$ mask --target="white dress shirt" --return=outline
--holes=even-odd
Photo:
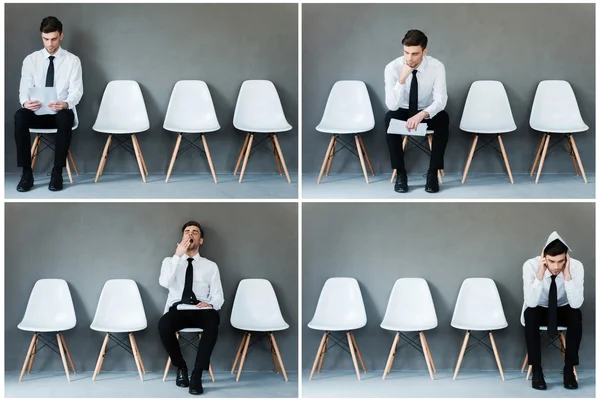
[[[536,276],[537,272],[540,255],[525,262],[523,266],[523,280],[524,302],[521,317],[521,322],[524,326],[524,312],[527,307],[533,308],[539,306],[548,308],[548,303],[549,291],[552,279],[550,271],[546,270],[542,281],[538,280]],[[570,258],[571,281],[566,281],[562,272],[558,274],[555,280],[557,289],[557,307],[568,305],[572,308],[580,308],[584,299],[584,271],[582,263],[576,259]]]
[[[72,109],[79,103],[83,93],[82,72],[80,59],[76,56],[61,47],[54,55],[54,84],[58,96],[58,100],[68,102],[68,108]],[[49,58],[50,54],[49,55],[45,48],[30,54],[23,61],[21,77],[19,88],[19,98],[21,106],[27,101],[31,100],[29,96],[29,89],[33,87],[45,87],[47,71],[50,63]]]
[[[420,65],[416,68],[417,72],[418,88],[418,109],[427,111],[430,119],[446,107],[447,101],[446,77],[444,65],[438,60],[430,56],[425,56]],[[402,56],[389,63],[385,68],[384,74],[385,84],[385,101],[388,109],[394,111],[400,108],[409,109],[409,99],[411,83],[413,78],[412,73],[407,77],[404,84],[400,84],[398,80],[404,61],[404,57]]]
[[[198,301],[210,303],[216,311],[222,307],[224,301],[223,293],[219,271],[217,264],[207,259],[202,257],[197,253],[193,258],[193,282],[192,289]],[[180,257],[176,255],[163,259],[159,280],[159,284],[169,290],[165,312],[175,303],[181,301],[181,297],[185,286],[185,278],[189,256],[186,254]]]

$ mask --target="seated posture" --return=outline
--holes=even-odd
[[[578,355],[582,334],[582,314],[580,308],[583,302],[584,269],[581,262],[570,257],[570,249],[557,232],[553,232],[548,239],[541,255],[526,261],[523,267],[523,279],[524,301],[521,319],[525,326],[525,334],[529,364],[532,366],[532,388],[544,391],[547,387],[542,370],[541,359],[541,349],[540,326],[547,326],[549,337],[554,338],[557,334],[557,326],[566,326],[566,345],[563,375],[564,388],[569,389],[578,389],[578,384],[574,374],[574,367],[580,363]]]
[[[385,117],[386,131],[389,126],[391,119],[406,121],[408,130],[415,129],[422,122],[426,123],[429,130],[434,130],[431,155],[425,190],[431,194],[439,191],[437,171],[444,168],[444,156],[449,134],[449,115],[444,111],[447,101],[447,97],[445,67],[439,60],[427,55],[427,44],[428,40],[425,34],[418,30],[409,30],[402,41],[405,54],[387,65],[384,72],[385,84],[385,103],[389,110]],[[387,140],[392,168],[398,171],[394,188],[396,192],[404,193],[408,191],[407,176],[404,160],[403,139],[401,135],[387,134]]]
[[[21,108],[15,113],[15,128],[14,133],[17,152],[17,165],[23,169],[21,178],[17,186],[19,192],[29,191],[33,186],[34,182],[32,168],[30,128],[49,129],[57,129],[55,144],[55,157],[48,190],[57,191],[63,189],[62,170],[65,166],[71,140],[74,117],[73,108],[79,103],[83,93],[83,89],[81,63],[78,57],[59,46],[64,37],[62,23],[55,17],[50,16],[43,19],[40,28],[44,48],[28,55],[23,61],[19,92],[19,96]],[[56,89],[57,99],[45,105],[56,114],[50,114],[38,115],[34,113],[43,107],[39,99],[30,99],[30,88],[52,87]]]
[[[160,285],[169,290],[165,313],[159,321],[158,327],[162,343],[169,355],[173,364],[177,369],[176,386],[181,387],[189,387],[189,393],[195,395],[203,394],[202,379],[202,372],[209,369],[210,358],[217,340],[220,317],[218,312],[224,303],[223,293],[218,266],[213,262],[200,256],[199,249],[204,240],[204,234],[200,224],[191,220],[182,227],[183,236],[177,247],[174,256],[163,259],[159,281]],[[176,333],[185,328],[199,328],[203,329],[191,377],[189,379],[187,366],[180,349]]]

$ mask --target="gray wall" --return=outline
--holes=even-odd
[[[329,92],[336,81],[347,79],[362,80],[367,84],[376,120],[375,130],[364,135],[364,140],[377,173],[391,173],[385,136],[384,117],[386,112],[383,74],[385,65],[402,54],[401,40],[408,29],[424,30],[429,39],[429,54],[445,63],[449,98],[446,109],[450,117],[450,139],[445,159],[447,172],[462,172],[473,137],[458,128],[469,87],[475,80],[500,80],[505,86],[517,127],[516,131],[503,137],[513,172],[525,172],[529,170],[542,135],[529,128],[529,114],[537,85],[541,80],[556,79],[569,81],[574,89],[583,119],[591,129],[575,136],[586,171],[593,172],[595,167],[594,151],[595,143],[595,4],[304,4],[303,12],[303,172],[319,172],[330,137],[315,130],[322,116]],[[482,155],[474,159],[470,171],[500,173],[505,171],[501,157],[489,148]],[[548,156],[544,171],[573,173],[573,165],[567,153],[560,152]],[[359,172],[360,165],[356,156],[341,151],[333,162],[332,172]],[[429,159],[417,149],[407,155],[407,169],[414,172],[426,171]]]
[[[284,317],[291,328],[275,334],[285,366],[289,371],[297,371],[298,335],[297,204],[246,204],[183,204],[105,204],[82,203],[39,204],[13,204],[6,204],[5,339],[5,369],[9,371],[20,370],[32,335],[16,328],[23,316],[30,293],[36,280],[43,278],[63,278],[69,283],[77,316],[77,326],[64,334],[78,371],[93,371],[103,339],[103,334],[90,329],[102,287],[107,279],[128,278],[136,281],[140,290],[148,322],[148,328],[135,334],[146,368],[152,372],[164,369],[167,357],[159,339],[157,325],[165,304],[167,291],[157,283],[163,257],[172,255],[181,234],[181,225],[191,219],[199,220],[205,231],[205,242],[200,253],[219,265],[225,297],[218,340],[211,360],[214,370],[230,370],[242,333],[232,328],[229,321],[235,293],[239,280],[246,278],[266,278],[273,284]],[[105,371],[136,370],[133,358],[123,350],[117,348],[107,354],[103,367]],[[250,370],[272,370],[273,366],[266,341],[248,356],[244,368]],[[34,370],[62,370],[61,358],[45,348],[35,359]],[[193,364],[194,351],[183,354],[189,364]]]
[[[450,327],[454,306],[462,280],[469,277],[488,277],[494,280],[498,288],[509,327],[494,333],[504,369],[520,369],[525,353],[524,330],[519,321],[523,302],[522,283],[522,265],[526,260],[539,254],[549,234],[556,229],[573,249],[573,257],[581,261],[585,268],[585,300],[582,308],[584,327],[580,355],[581,369],[595,369],[595,253],[594,203],[572,203],[526,204],[504,203],[412,204],[303,204],[303,307],[302,311],[303,349],[302,363],[305,370],[311,368],[322,334],[305,326],[312,318],[322,286],[327,278],[339,276],[355,277],[359,282],[365,303],[368,320],[367,326],[355,332],[367,369],[383,370],[395,334],[380,328],[394,281],[403,277],[422,277],[428,281],[438,317],[438,328],[425,332],[437,369],[454,369],[465,332]],[[463,369],[497,370],[493,354],[478,346],[466,355],[462,365]],[[411,348],[403,348],[396,356],[394,369],[427,369],[423,355]],[[349,355],[335,347],[325,359],[324,369],[352,369],[352,363]],[[562,357],[556,349],[543,349],[543,363],[546,368],[562,368]]]
[[[150,131],[137,135],[150,173],[166,174],[177,134],[163,130],[162,125],[173,86],[178,80],[189,79],[204,80],[209,86],[222,130],[206,135],[217,172],[232,172],[245,135],[233,127],[233,115],[238,93],[243,81],[250,79],[269,79],[276,85],[286,117],[294,129],[279,136],[289,171],[297,171],[298,135],[298,22],[296,4],[6,4],[5,9],[5,90],[6,172],[17,172],[13,128],[14,114],[18,108],[18,89],[22,60],[30,53],[43,47],[38,27],[44,16],[55,15],[63,22],[65,36],[63,47],[81,58],[83,72],[84,94],[78,109],[81,122],[73,137],[72,148],[77,165],[84,172],[95,172],[107,137],[92,130],[105,86],[110,80],[125,79],[137,80],[141,87],[150,120]],[[188,151],[179,157],[172,173],[209,173],[206,157],[195,151]],[[105,173],[121,172],[134,173],[138,171],[135,158],[121,150],[110,155]],[[273,156],[266,152],[259,152],[248,164],[248,172],[277,172]],[[40,169],[50,168],[53,159],[49,152],[44,152],[40,161]]]

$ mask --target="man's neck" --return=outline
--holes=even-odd
[[[199,251],[198,250],[194,250],[196,251],[186,252],[187,257],[193,258],[196,254],[199,254]]]

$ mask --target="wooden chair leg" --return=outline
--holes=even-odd
[[[62,333],[59,333],[67,356],[67,358],[72,369],[74,374],[76,374],[77,373],[75,367],[69,350],[67,346],[66,341]]]
[[[569,151],[574,167],[575,171],[577,176],[579,176],[579,171],[576,158],[572,147],[570,139],[568,138],[567,142]]]
[[[68,381],[71,382],[70,377],[69,370],[68,368],[64,350],[60,335],[61,334],[57,333],[56,336],[61,358],[66,375]]]
[[[359,349],[358,344],[356,340],[355,336],[353,332],[350,332],[354,345],[356,349],[356,352],[362,367],[365,373],[367,372],[362,356]]]
[[[250,133],[247,133],[243,144],[240,151],[239,155],[234,171],[234,175],[236,175],[239,168],[247,147],[248,142],[250,135]]]
[[[571,142],[571,145],[574,151],[576,159],[578,163],[580,171],[585,183],[588,183],[586,175],[576,144],[574,139],[572,135],[570,135],[569,138]]]
[[[466,180],[467,174],[475,152],[478,139],[478,135],[475,135],[473,141],[465,167],[463,175],[462,181],[463,185]]]
[[[280,366],[284,377],[285,381],[288,381],[288,379],[281,355],[279,350],[274,336],[273,333],[270,333],[271,340]]]
[[[278,366],[274,349],[270,335],[267,335],[268,340],[271,354],[276,374],[279,374],[279,370]]]
[[[324,332],[323,336],[317,351],[311,372],[310,377],[309,375],[309,380],[312,380],[312,378],[317,367],[317,365],[321,356],[321,353],[325,342],[328,335],[328,332]]]
[[[19,379],[19,382],[21,382],[29,362],[38,333],[34,333],[34,334],[30,343],[23,366]]]
[[[369,156],[366,148],[364,144],[363,138],[359,135],[356,136],[358,137],[366,159],[368,165],[372,175],[375,176],[374,170]]]
[[[166,380],[166,378],[168,374],[170,367],[171,363],[171,359],[172,358],[168,357],[166,365],[164,370],[163,381],[164,383]]]
[[[332,135],[331,139],[324,158],[320,172],[317,182],[319,184],[323,175],[325,171],[328,160],[331,156],[331,153],[333,145],[336,140],[336,139],[335,135]]]
[[[132,138],[134,138],[139,152],[140,158],[144,172],[146,176],[149,174],[148,171],[140,144],[139,145],[139,141],[135,135],[132,135]]]
[[[144,381],[140,362],[136,351],[135,344],[133,337],[133,333],[129,333],[129,338],[132,350],[133,350],[133,354],[136,365],[140,378],[141,381]]]
[[[183,134],[179,132],[176,142],[175,147],[173,151],[171,160],[169,165],[167,174],[165,182],[169,183],[168,182],[174,165],[178,152],[182,138]]]
[[[212,364],[209,364],[209,374],[211,377],[211,381],[214,382],[215,382],[214,373],[213,374]]]
[[[432,134],[427,134],[427,138],[430,150],[430,152],[432,152],[432,148],[433,138]],[[442,171],[441,169],[437,172],[439,184],[440,183],[443,183],[442,178]]]
[[[393,169],[392,174],[390,181],[390,183],[393,183],[396,177],[397,173],[397,169]]]
[[[532,365],[529,365],[528,371],[526,376],[526,380],[529,380],[530,377],[532,372]]]
[[[281,167],[281,165],[279,159],[278,154],[275,148],[275,144],[273,138],[273,134],[269,134],[271,145],[273,155],[275,160],[279,175],[282,175],[283,173]]]
[[[347,337],[350,350],[353,362],[357,376],[358,380],[360,380],[360,374],[358,365],[355,352],[355,348],[352,337],[350,332],[347,332]]]
[[[433,373],[429,357],[427,352],[427,348],[425,343],[424,336],[423,331],[419,332],[419,336],[421,341],[421,345],[425,359],[426,363],[430,376],[431,380],[435,380],[434,379]]]
[[[35,164],[38,155],[38,151],[40,142],[40,138],[41,134],[37,134],[35,138],[31,150],[31,167],[33,171]]]
[[[527,366],[528,360],[528,356],[527,352],[526,352],[522,367],[521,372],[522,373],[524,373],[524,371]]]
[[[70,164],[68,159],[67,157],[65,164],[67,172],[68,177],[69,179],[69,181],[72,185],[73,181],[70,166]]]
[[[536,177],[536,181],[534,182],[538,183],[541,173],[549,145],[550,141],[550,135],[546,133],[545,138],[545,142],[543,150],[539,164],[538,171]]]
[[[540,157],[544,146],[546,137],[544,133],[541,140],[540,143],[540,144],[536,153],[536,154],[533,165],[530,172],[530,176],[532,176],[535,170]]]
[[[464,355],[467,345],[470,333],[470,331],[466,331],[462,347],[459,356],[455,370],[453,378],[453,380],[455,380],[458,374]]]
[[[132,140],[134,148],[135,154],[138,164],[142,179],[145,184],[146,182],[146,173],[142,159],[141,150],[135,134],[132,134]]]
[[[137,342],[135,338],[132,333],[132,337],[133,343],[135,347],[135,351],[138,357],[143,374],[146,374],[146,372],[142,357],[138,347]]]
[[[246,335],[246,340],[245,344],[241,358],[237,376],[235,381],[239,381],[240,376],[242,371],[246,356],[251,337],[251,333],[248,332]],[[251,137],[250,144],[252,140],[252,138]]]
[[[35,338],[35,341],[34,346],[32,350],[32,354],[30,356],[29,365],[27,371],[28,374],[30,374],[33,364],[37,351],[37,347],[39,340],[39,334],[35,333],[37,334],[34,334]]]
[[[253,134],[250,134],[249,140],[247,146],[245,155],[242,167],[240,174],[239,183],[241,183],[244,175],[248,160],[251,152],[252,144],[254,136]]]
[[[202,139],[205,151],[213,179],[215,183],[219,183],[218,182],[211,155],[207,142],[205,135],[202,135]]]
[[[498,135],[498,140],[500,145],[501,151],[505,164],[511,183],[512,184],[514,184],[513,176],[511,170],[506,151],[501,136],[502,135]]]
[[[490,330],[489,335],[492,346],[494,354],[497,364],[502,380],[504,381],[505,379],[502,366],[497,348],[494,339],[492,332]]]
[[[322,367],[326,354],[328,346],[329,336],[327,336],[325,340],[324,346],[319,359],[318,372],[319,374],[321,371]]]
[[[108,342],[109,341],[110,333],[106,333],[104,341],[102,346],[100,352],[94,372],[92,379],[94,382],[96,377],[100,371],[105,355]]]
[[[355,141],[361,166],[364,174],[365,179],[367,184],[369,184],[369,180],[365,164],[364,156],[363,155],[363,151],[359,140],[358,135],[355,135]]]
[[[394,339],[387,361],[382,378],[382,380],[385,380],[387,375],[391,370],[397,347],[398,342],[400,337],[400,333],[398,332],[397,332],[394,338]]]
[[[70,149],[69,147],[68,152],[68,156],[74,171],[76,175],[79,175],[78,169],[75,162],[74,158]]]
[[[244,333],[240,342],[236,356],[232,367],[231,374],[233,374],[237,365],[239,359],[241,355],[243,348],[245,344],[246,338],[246,333]]]
[[[432,367],[434,373],[438,373],[437,372],[432,356],[425,334],[424,332],[423,334],[423,338],[425,345],[427,354],[428,354]]]
[[[326,171],[326,176],[329,176],[330,170],[332,165],[333,159],[335,155],[337,143],[337,140],[338,138],[334,136],[335,139],[333,143],[333,148],[332,148],[330,156],[329,155]]]
[[[288,182],[289,183],[291,183],[291,180],[289,174],[283,154],[283,153],[281,148],[276,134],[273,134],[273,138],[277,152],[278,152],[279,158],[281,163]]]
[[[107,160],[108,152],[112,139],[112,135],[109,135],[106,142],[99,164],[94,182],[97,183],[99,177],[103,172],[106,161]]]

